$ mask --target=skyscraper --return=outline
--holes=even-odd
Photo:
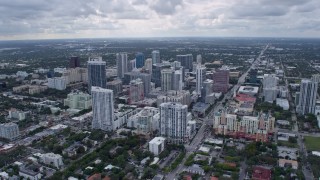
[[[161,72],[161,90],[164,91],[173,90],[174,76],[174,71],[171,69],[163,69]]]
[[[69,62],[69,67],[72,68],[80,67],[80,61],[79,57],[75,56],[71,56],[73,57],[70,57]]]
[[[131,72],[133,69],[137,68],[136,65],[136,59],[132,59],[134,60],[130,60],[127,65],[128,65],[127,70],[127,72]]]
[[[278,91],[277,86],[277,78],[275,74],[266,74],[265,76],[264,74],[263,85],[263,91],[264,101],[272,103],[272,102],[276,100]]]
[[[147,69],[151,75],[152,73],[152,60],[153,59],[150,58],[146,59],[145,63],[144,67],[145,65],[145,69]]]
[[[317,94],[318,83],[314,81],[312,81],[308,79],[303,79],[301,82],[300,88],[300,92],[298,95],[298,103],[296,109],[297,113],[301,115],[303,115],[309,113],[315,113],[316,100]]]
[[[199,53],[199,55],[197,55],[196,60],[197,60],[197,64],[202,64],[202,57]]]
[[[141,79],[144,85],[144,95],[147,96],[148,96],[150,91],[151,91],[151,74],[143,73],[142,73],[138,71],[133,71],[131,72],[125,73],[125,74],[124,78],[123,83],[127,85],[129,84],[131,80],[138,79],[138,78]]]
[[[95,129],[100,129],[105,131],[109,131],[113,130],[114,112],[113,91],[109,89],[105,89],[100,87],[97,87],[93,86],[91,90],[92,98],[92,105],[93,113],[92,128]]]
[[[161,85],[161,71],[164,69],[170,68],[171,66],[170,64],[160,63],[156,63],[158,64],[153,64],[152,67],[153,71],[152,69],[152,74],[151,81],[154,82],[156,87],[160,87]]]
[[[187,119],[188,109],[187,105],[183,105],[179,103],[174,103],[171,102],[167,103],[162,103],[160,106],[160,135],[168,138],[169,142],[177,144],[183,143],[188,139],[187,130]]]
[[[88,72],[88,91],[91,92],[91,87],[94,86],[105,88],[106,88],[106,62],[104,61],[102,61],[102,57],[98,57],[96,58],[89,58],[89,60],[87,64]]]
[[[200,65],[202,64],[198,64],[196,70],[196,92],[200,97],[201,95],[201,89],[203,86],[203,82],[205,78],[205,72],[206,68],[203,66]]]
[[[159,50],[153,50],[152,53],[152,60],[153,64],[157,63],[161,63],[160,57],[160,53]]]
[[[214,72],[213,74],[213,78],[214,82],[213,89],[214,92],[219,92],[226,93],[228,91],[229,85],[229,70],[225,69],[219,69]]]
[[[193,55],[191,54],[188,54],[184,55],[177,55],[176,57],[176,61],[180,62],[181,63],[181,67],[182,65],[187,71],[188,72],[192,72],[193,68]]]
[[[139,52],[136,54],[136,59],[135,57],[136,63],[136,68],[142,68],[144,66],[145,62],[145,58],[143,53]]]
[[[182,70],[176,70],[175,72],[174,70],[173,79],[172,89],[177,91],[181,91],[183,88],[183,84],[184,86],[182,79],[183,81],[183,75]]]
[[[128,72],[128,67],[127,62],[128,64],[127,60],[128,61],[127,53],[123,52],[121,53],[117,53],[116,56],[117,72],[117,74],[119,78],[123,78],[124,77],[124,73]]]
[[[140,78],[133,80],[132,79],[129,85],[129,104],[139,101],[143,100],[144,98],[144,85]]]

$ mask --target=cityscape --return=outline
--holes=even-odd
[[[319,28],[308,23],[319,23],[317,14],[320,4],[315,1],[269,1],[274,7],[263,0],[252,3],[230,0],[230,4],[220,0],[214,2],[203,0],[199,3],[189,0],[154,1],[142,0],[101,2],[97,0],[91,3],[51,1],[57,4],[56,8],[35,0],[28,4],[15,0],[5,1],[0,3],[0,11],[4,16],[0,18],[0,115],[0,180],[202,180],[320,180],[320,49]],[[300,19],[301,12],[306,14]]]

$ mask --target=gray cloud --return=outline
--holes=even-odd
[[[320,16],[320,0],[227,0],[214,0],[136,0],[93,0],[89,1],[79,0],[68,1],[62,0],[0,0],[0,38],[5,39],[17,39],[31,36],[36,38],[57,37],[103,37],[107,35],[108,37],[127,36],[178,36],[189,35],[196,36],[209,35],[213,36],[217,35],[234,36],[258,36],[271,35],[278,36],[280,32],[285,31],[287,36],[319,36],[318,31],[319,31],[320,23],[317,18]]]

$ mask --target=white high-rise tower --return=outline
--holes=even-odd
[[[309,113],[315,113],[316,99],[317,95],[318,83],[314,81],[312,81],[308,79],[303,79],[301,82],[300,89],[300,93],[297,93],[296,95],[296,99],[298,103],[296,109],[297,113],[303,115]]]
[[[203,83],[205,76],[205,72],[206,68],[205,67],[200,65],[201,64],[198,64],[196,70],[196,93],[201,96],[201,88],[203,87]]]
[[[113,91],[109,89],[105,89],[100,87],[97,87],[93,86],[91,90],[92,98],[92,105],[93,113],[92,128],[95,129],[100,129],[106,131],[111,131],[113,130],[114,112]]]
[[[117,71],[118,71],[117,74],[119,78],[123,78],[125,73],[128,72],[128,60],[127,53],[123,52],[121,53],[117,53],[116,55]]]
[[[183,105],[179,103],[174,103],[171,102],[167,103],[162,103],[160,106],[160,135],[164,137],[167,137],[169,141],[170,142],[178,144],[183,143],[188,139],[187,130],[187,121],[188,109],[187,105]]]

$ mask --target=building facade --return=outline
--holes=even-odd
[[[75,68],[80,67],[80,61],[79,57],[75,56],[73,56],[69,58],[69,68]]]
[[[136,63],[136,68],[142,68],[145,64],[145,57],[143,53],[139,52],[136,54],[136,59],[135,57]]]
[[[157,156],[158,155],[164,150],[165,145],[165,141],[166,139],[162,137],[156,137],[152,139],[149,143],[149,151],[153,153],[153,154]]]
[[[180,62],[181,63],[181,67],[182,65],[186,70],[188,72],[192,72],[193,68],[193,55],[191,54],[188,54],[184,55],[177,55],[176,57],[176,61]]]
[[[228,91],[229,85],[229,70],[225,69],[217,69],[213,74],[213,82],[214,80],[213,91],[215,92],[219,92],[226,93]]]
[[[94,86],[104,88],[106,88],[106,62],[104,61],[102,61],[102,57],[98,57],[96,58],[89,58],[88,65],[87,63],[88,75],[88,91],[91,92],[91,87]]]
[[[134,102],[140,101],[144,99],[144,85],[140,78],[133,80],[132,79],[129,85],[129,104],[133,103]]]
[[[13,123],[3,123],[5,124],[0,124],[0,137],[3,138],[11,140],[17,139],[15,138],[19,137],[20,133],[19,132],[19,128],[17,124]]]
[[[161,63],[160,56],[160,51],[158,50],[153,50],[152,53],[152,62],[153,64],[160,63]]]
[[[169,102],[171,103],[162,103],[160,106],[160,135],[167,138],[169,142],[176,144],[179,144],[184,143],[188,140],[187,127],[187,121],[188,109],[187,105],[183,105],[179,103],[173,103]]]
[[[127,53],[123,52],[121,53],[117,53],[116,56],[117,72],[117,74],[119,78],[123,78],[125,73],[128,72],[127,67],[128,67],[127,63],[128,59]]]
[[[298,114],[303,115],[309,113],[315,114],[316,101],[318,85],[318,83],[314,81],[307,79],[303,79],[301,82],[300,89],[300,93],[298,93],[296,94],[297,102],[296,110]]]
[[[72,109],[76,109],[81,110],[88,109],[92,107],[92,103],[91,96],[88,94],[81,92],[71,92],[73,93],[69,93],[67,97],[64,101],[64,106],[68,106],[69,107]]]
[[[198,65],[197,64],[196,73],[196,92],[200,97],[201,95],[201,90],[203,87],[203,82],[205,78],[205,72],[206,68],[204,66]]]
[[[115,128],[113,128],[114,116],[114,108],[113,91],[111,90],[93,86],[91,91],[92,97],[92,105],[93,113],[92,128],[95,129],[100,129],[106,131],[111,131]]]

